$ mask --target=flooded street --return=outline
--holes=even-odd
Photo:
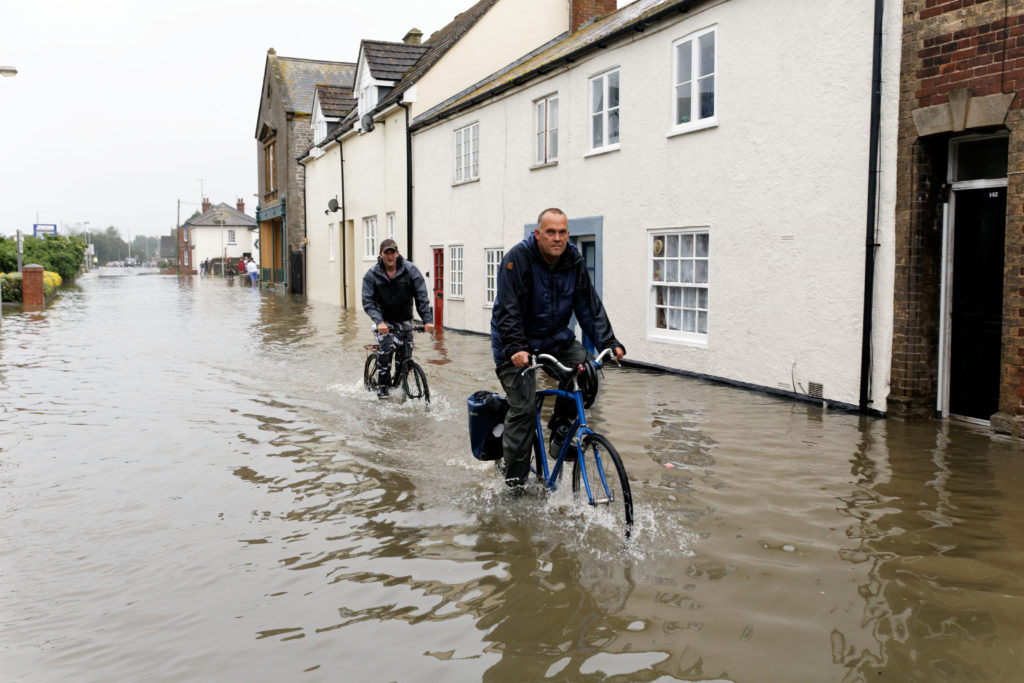
[[[507,500],[489,463],[477,463],[469,453],[465,397],[480,388],[499,389],[486,337],[453,333],[416,337],[416,354],[429,378],[433,403],[379,401],[362,388],[363,345],[372,341],[368,317],[216,279],[102,271],[67,289],[41,314],[5,309],[0,324],[0,586],[0,678],[6,681],[537,681],[1012,681],[1024,663],[1024,445],[957,423],[916,424],[866,418],[705,382],[630,368],[608,368],[592,421],[622,453],[632,484],[636,518],[635,541],[624,547],[600,515],[574,506],[567,484],[552,496]]]

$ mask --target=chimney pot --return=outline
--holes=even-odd
[[[423,34],[418,28],[411,28],[403,38],[403,43],[411,45],[420,45]]]
[[[209,199],[204,197],[202,201],[202,213],[206,213],[210,210],[211,206]]]
[[[237,202],[236,207],[239,212],[244,213],[245,211],[245,207],[244,200],[241,198],[237,198]]]

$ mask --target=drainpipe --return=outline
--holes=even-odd
[[[306,291],[308,284],[308,280],[306,270],[306,255],[308,243],[308,204],[307,197],[306,166],[303,162],[301,166],[303,173],[303,192],[304,214],[303,219],[304,223],[303,228],[303,240],[301,248],[302,258],[302,269],[303,273],[302,278],[303,290],[302,294],[306,297]]]
[[[401,101],[396,104],[405,110],[406,160],[407,190],[407,257],[411,260],[413,257],[413,186],[412,153],[409,104]]]
[[[346,240],[347,232],[347,204],[345,196],[344,163],[342,137],[340,133],[337,139],[339,148],[340,169],[341,203],[342,214],[341,223],[339,227],[339,234],[342,250],[342,280],[343,306],[347,307],[348,303],[348,290]]]
[[[875,0],[875,5],[870,122],[868,185],[865,252],[864,298],[859,408],[862,413],[867,412],[870,401],[869,397],[871,362],[871,344],[875,258],[875,252],[877,247],[876,236],[879,143],[880,133],[882,34],[884,11],[884,0]]]

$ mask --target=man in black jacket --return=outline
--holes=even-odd
[[[369,315],[376,325],[380,350],[378,354],[378,396],[387,396],[392,359],[397,343],[411,333],[412,305],[414,300],[425,330],[434,330],[432,312],[423,276],[415,265],[400,256],[395,240],[385,238],[380,245],[378,263],[364,274],[362,286],[362,303],[364,311]]]
[[[535,373],[522,373],[522,369],[530,364],[530,354],[549,353],[566,365],[573,366],[587,359],[587,352],[569,326],[573,313],[586,334],[600,349],[613,348],[617,360],[625,355],[624,347],[616,338],[600,298],[594,289],[580,251],[569,242],[568,219],[560,209],[550,208],[541,212],[534,233],[509,250],[501,262],[496,299],[492,310],[491,343],[497,374],[506,393],[510,408],[506,416],[503,443],[506,466],[506,483],[511,487],[521,487],[529,472],[530,453],[535,436]],[[559,398],[549,425],[553,443],[557,445],[575,415],[575,403]]]

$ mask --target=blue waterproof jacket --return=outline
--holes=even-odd
[[[583,329],[599,350],[623,345],[616,339],[603,305],[591,282],[584,260],[576,246],[570,243],[554,267],[545,263],[532,233],[505,254],[499,269],[496,299],[492,310],[491,327],[492,352],[496,365],[506,363],[516,352],[541,353],[559,352],[569,347],[575,339],[575,333],[569,326],[573,313]]]

